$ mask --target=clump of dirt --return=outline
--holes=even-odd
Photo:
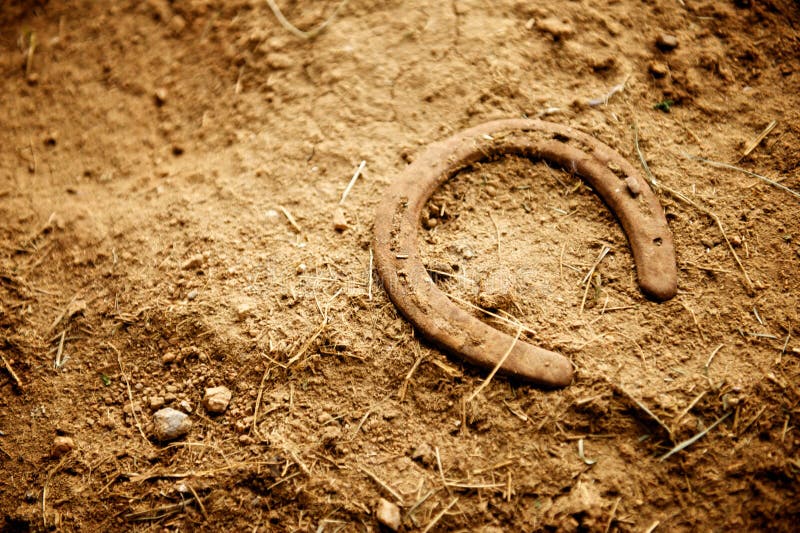
[[[251,529],[259,531],[378,530],[376,512],[399,507],[402,530],[600,530],[794,529],[798,498],[800,335],[798,295],[800,192],[800,13],[795,2],[610,2],[600,7],[581,2],[348,2],[317,39],[300,40],[279,24],[265,1],[189,0],[102,3],[51,1],[7,1],[0,13],[0,458],[0,523],[5,530]],[[471,401],[465,402],[488,375],[423,343],[397,313],[370,268],[373,213],[387,184],[429,143],[486,120],[519,116],[541,117],[591,133],[637,165],[647,162],[674,235],[680,271],[678,297],[658,305],[640,293],[626,238],[605,205],[574,175],[543,163],[510,157],[464,169],[434,195],[419,229],[422,250],[436,283],[477,316],[512,334],[524,323],[523,339],[569,356],[576,368],[575,383],[561,390],[543,390],[497,376]],[[336,9],[339,0],[276,2],[288,20],[302,28],[316,27]],[[154,414],[165,407],[184,413],[192,423],[186,435],[157,440],[152,427]],[[231,391],[227,406],[208,409],[207,390]],[[367,164],[342,203],[342,194],[362,161]],[[583,284],[604,247],[611,249]]]

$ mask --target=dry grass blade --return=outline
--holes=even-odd
[[[747,157],[764,139],[775,128],[777,124],[777,120],[772,120],[757,137],[750,142],[747,146],[743,152],[742,157]]]
[[[328,19],[315,28],[307,31],[299,29],[286,19],[282,12],[274,0],[266,0],[268,5],[276,18],[285,29],[297,37],[304,39],[312,39],[321,33],[334,19],[342,8],[347,4],[349,0],[343,0],[334,10]]]
[[[22,382],[18,376],[13,369],[10,363],[2,352],[0,352],[0,357],[4,365],[4,366],[11,376],[15,383],[18,388],[23,389]]]
[[[132,414],[137,428],[144,441],[146,442],[148,446],[151,444],[145,433],[136,413],[136,408],[133,399],[132,390],[127,375],[124,370],[120,352],[113,344],[106,342],[105,344],[113,350],[116,354],[118,363],[122,377],[125,381]]]
[[[41,506],[42,508],[42,519],[45,530],[49,529],[48,528],[46,506],[46,502],[49,490],[49,484],[52,478],[63,466],[69,457],[67,454],[60,460],[58,464],[49,471],[47,477],[43,486]]]
[[[457,503],[459,498],[456,497],[439,513],[430,521],[422,531],[422,533],[428,533],[451,508]]]
[[[290,224],[299,234],[303,235],[304,233],[302,229],[292,214],[286,208],[282,206],[278,206],[281,211],[284,215]]]
[[[628,398],[630,400],[640,409],[655,421],[666,431],[671,442],[673,438],[672,430],[655,414],[651,410],[624,388],[622,386],[612,383],[612,387],[617,391]]]
[[[155,521],[177,513],[185,509],[195,499],[189,499],[177,503],[140,511],[132,512],[123,516],[123,518],[129,521]]]
[[[366,161],[362,160],[350,181],[346,187],[339,202],[339,205],[343,205],[347,197],[366,165]]]
[[[585,284],[585,289],[582,298],[580,309],[580,313],[582,314],[584,309],[588,293],[589,288],[591,284],[592,279],[595,272],[600,263],[609,252],[611,247],[604,245],[596,260],[586,275],[581,282],[581,284]]]
[[[691,401],[689,405],[678,414],[673,421],[673,425],[677,425],[682,419],[685,415],[689,413],[694,406],[704,397],[707,391],[702,391]]]
[[[425,356],[425,354],[421,352],[415,360],[411,368],[405,377],[401,386],[399,396],[398,398],[399,402],[403,402],[405,398],[406,392],[411,379],[421,363]]]
[[[744,174],[757,178],[770,185],[782,190],[799,199],[800,199],[800,192],[794,190],[778,182],[767,177],[737,166],[700,157],[687,154],[685,154],[688,158],[714,167],[737,171]]]
[[[515,318],[513,320],[492,312],[481,307],[473,304],[468,301],[461,298],[450,293],[445,293],[449,298],[468,307],[469,307],[503,322],[509,325],[522,328],[522,330],[530,334],[535,335],[535,331],[529,327],[522,325],[522,323]]]
[[[363,467],[359,466],[359,470],[366,475],[376,483],[380,486],[396,500],[399,504],[403,505],[404,501],[403,497],[393,488],[387,483],[380,478],[375,474]]]
[[[520,337],[522,330],[522,326],[520,325],[512,342],[504,354],[498,361],[494,368],[481,384],[474,390],[472,394],[468,397],[467,402],[471,402],[487,386],[498,371],[506,361]]]
[[[683,193],[679,191],[658,183],[649,168],[642,152],[639,146],[638,135],[638,126],[634,123],[634,139],[635,149],[642,165],[646,172],[647,178],[651,186],[656,189],[669,193],[672,197],[693,207],[713,220],[720,231],[726,243],[729,250],[742,273],[748,290],[751,295],[755,292],[755,288],[744,266],[730,241],[724,228],[718,216],[713,212],[698,204]]]
[[[731,415],[734,411],[730,411],[718,419],[709,427],[690,438],[678,444],[668,452],[659,458],[659,461],[663,461],[671,456],[692,445],[703,437]]]

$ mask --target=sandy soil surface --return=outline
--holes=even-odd
[[[0,5],[0,524],[4,531],[208,530],[213,531],[626,531],[793,530],[800,510],[800,281],[800,4],[790,0],[517,1],[350,0],[316,39],[297,38],[280,24],[264,0],[10,1]],[[486,322],[511,334],[523,323],[522,339],[568,356],[577,370],[571,386],[551,391],[496,376],[468,402],[489,373],[429,346],[396,310],[370,268],[373,221],[384,190],[429,143],[491,119],[528,116],[570,125],[607,143],[639,168],[647,161],[675,240],[679,273],[677,297],[663,303],[648,301],[638,289],[628,241],[611,213],[579,177],[539,161],[509,157],[467,167],[435,194],[419,230],[422,253],[439,287]],[[288,21],[311,29],[332,15],[339,0],[276,0]],[[184,435],[160,441],[155,413],[167,407],[188,415]],[[220,399],[203,401],[212,386],[231,391]],[[343,202],[342,195],[362,160],[363,170]]]

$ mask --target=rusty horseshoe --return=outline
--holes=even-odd
[[[375,262],[380,279],[392,302],[426,339],[441,349],[482,367],[494,368],[512,347],[500,369],[506,375],[550,387],[566,386],[571,382],[573,370],[570,360],[557,353],[520,341],[488,325],[455,305],[433,282],[420,258],[417,233],[422,211],[428,199],[437,188],[461,170],[475,163],[509,154],[550,162],[582,177],[601,197],[617,218],[628,238],[636,266],[640,288],[649,297],[658,301],[668,300],[677,293],[677,270],[672,236],[658,199],[634,167],[609,146],[573,128],[540,120],[509,119],[489,122],[460,132],[443,141],[432,144],[407,167],[388,190],[377,211],[373,245]]]

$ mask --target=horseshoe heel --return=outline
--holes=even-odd
[[[463,131],[443,141],[432,144],[410,165],[390,187],[377,211],[373,246],[377,270],[389,297],[404,316],[431,342],[446,351],[479,366],[494,368],[513,344],[510,352],[500,370],[507,375],[550,387],[566,386],[572,381],[572,363],[562,355],[520,341],[486,324],[455,305],[432,281],[419,256],[417,232],[422,211],[429,198],[437,188],[461,170],[475,163],[509,154],[550,162],[579,175],[598,193],[619,221],[629,240],[637,270],[639,285],[644,294],[657,301],[669,300],[677,293],[677,270],[672,236],[657,198],[633,166],[615,151],[601,142],[572,128],[539,120],[510,119],[490,122]]]

